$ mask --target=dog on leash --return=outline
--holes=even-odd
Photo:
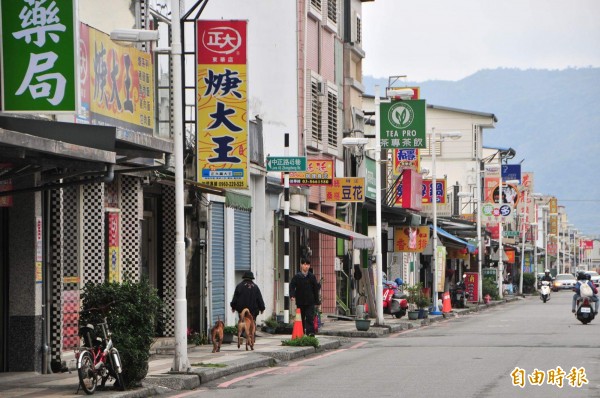
[[[221,345],[223,340],[224,330],[224,323],[219,318],[215,323],[211,330],[211,339],[213,344],[213,348],[212,352],[214,353],[216,352],[220,352]]]
[[[248,350],[248,346],[250,346],[251,350],[254,350],[254,344],[256,327],[254,319],[251,313],[248,308],[244,308],[240,314],[237,330],[238,330],[238,350],[241,345],[242,333],[245,332],[246,340],[246,351]]]

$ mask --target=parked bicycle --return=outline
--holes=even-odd
[[[112,341],[112,335],[109,329],[105,314],[103,310],[103,322],[97,325],[101,335],[96,334],[97,329],[91,324],[79,328],[79,335],[83,340],[83,346],[76,349],[75,354],[77,362],[77,369],[81,388],[86,394],[90,395],[94,393],[99,381],[102,388],[110,378],[115,380],[115,387],[122,391],[125,389],[125,385],[123,375],[122,362],[118,351]],[[91,309],[87,311],[99,310],[101,309]]]

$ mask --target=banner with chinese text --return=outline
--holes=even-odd
[[[334,178],[332,185],[326,187],[326,201],[337,202],[365,202],[365,179],[362,177],[348,177],[346,178]]]
[[[305,172],[289,172],[289,182],[290,186],[295,185],[329,185],[333,184],[334,172],[334,164],[333,160],[327,159],[307,159],[307,167]]]
[[[421,226],[417,227],[398,227],[394,229],[394,251],[422,253],[426,247],[429,241],[429,234],[430,228],[427,226]]]
[[[128,131],[152,134],[154,129],[154,74],[151,54],[139,50],[133,47],[122,46],[112,41],[110,36],[84,24],[80,24],[80,35],[81,39],[80,56],[83,65],[87,65],[86,76],[80,84],[81,89],[80,108],[78,120],[84,122],[87,117],[90,124],[116,126]],[[89,87],[83,86],[87,79]],[[86,114],[86,107],[89,107],[89,115]]]
[[[56,0],[51,2],[23,0],[1,1],[2,29],[2,107],[4,111],[21,112],[47,112],[51,113],[76,112],[76,93],[77,85],[76,72],[75,13],[74,0]]]
[[[223,188],[248,188],[248,122],[247,117],[248,85],[246,49],[247,45],[247,21],[231,20],[198,20],[197,25],[197,94],[198,98],[197,109],[197,178],[200,183]]]

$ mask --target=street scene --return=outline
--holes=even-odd
[[[600,79],[599,26],[600,2],[580,0],[574,6],[558,0],[506,1],[499,5],[471,0],[252,0],[78,0],[42,1],[16,0],[0,2],[0,396],[14,397],[95,395],[113,397],[243,395],[392,396],[600,396],[597,359],[593,355],[600,282],[600,191],[591,178],[600,167],[596,128]]]

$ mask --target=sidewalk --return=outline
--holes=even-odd
[[[149,371],[142,387],[122,392],[109,389],[96,391],[95,396],[106,397],[125,397],[132,398],[153,396],[172,390],[190,390],[210,381],[247,370],[269,366],[303,357],[326,350],[336,349],[350,342],[350,338],[379,338],[404,330],[422,327],[449,317],[458,316],[508,302],[517,300],[517,297],[509,297],[502,301],[493,302],[488,305],[474,305],[465,309],[455,309],[447,315],[431,315],[426,319],[411,321],[405,317],[398,319],[385,315],[385,326],[371,326],[368,331],[357,331],[353,321],[325,319],[322,327],[317,336],[320,346],[317,350],[312,347],[290,347],[281,345],[281,340],[290,339],[291,335],[272,335],[259,331],[257,337],[254,351],[245,351],[245,344],[237,349],[237,342],[222,345],[220,353],[212,353],[212,345],[192,346],[188,347],[188,358],[192,369],[185,374],[169,373],[173,360],[173,348],[174,340],[169,338],[161,339],[153,348],[153,355],[149,364]],[[62,373],[42,375],[33,372],[15,373],[0,373],[0,397],[68,397],[86,395],[81,389],[77,394],[79,380],[75,370],[70,373]]]

